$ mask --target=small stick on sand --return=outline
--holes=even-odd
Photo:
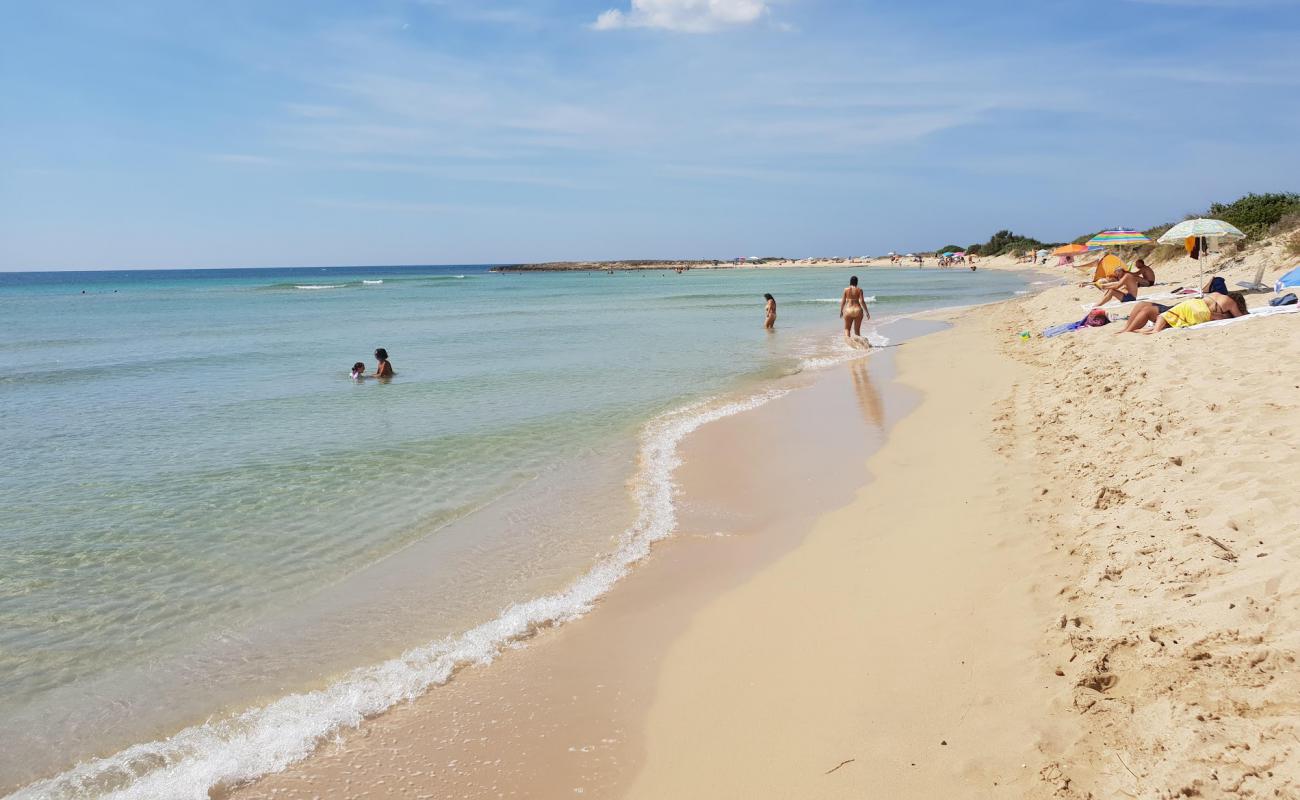
[[[1118,753],[1116,753],[1116,756],[1119,761],[1124,767],[1134,778],[1140,782],[1141,779],[1131,770]]]
[[[823,774],[830,774],[836,771],[842,767],[846,765],[855,761],[856,759],[851,758],[841,762],[837,765]]]
[[[1216,538],[1209,535],[1205,535],[1210,541],[1225,552],[1230,560],[1237,560],[1237,554],[1232,549]]]

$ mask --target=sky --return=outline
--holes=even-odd
[[[29,1],[0,5],[0,270],[495,263],[580,259],[867,255],[977,243],[1003,227],[1052,242],[1115,226],[1150,227],[1245,193],[1300,190],[1300,0],[465,0]]]

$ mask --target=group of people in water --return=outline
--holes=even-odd
[[[870,313],[856,275],[852,276],[842,294],[839,314],[844,324],[844,334],[847,341],[854,346],[872,347],[870,342],[861,337],[861,327],[863,319],[870,319]],[[387,349],[380,347],[373,352],[377,363],[374,372],[367,374],[365,364],[359,361],[354,363],[350,371],[350,379],[359,382],[369,379],[384,381],[391,379],[396,374],[390,362]],[[765,293],[765,330],[774,331],[777,315],[776,301],[772,294]]]
[[[839,315],[844,324],[844,334],[847,341],[854,346],[872,347],[870,342],[861,337],[861,327],[863,319],[870,319],[870,313],[866,303],[864,294],[858,284],[858,276],[851,276],[847,287],[843,291],[840,303]],[[770,331],[774,330],[777,314],[776,302],[772,294],[765,292],[765,329]]]
[[[1162,304],[1149,301],[1137,302],[1130,312],[1125,326],[1116,333],[1157,333],[1165,329],[1189,327],[1207,322],[1244,316],[1248,311],[1244,295],[1239,292],[1229,292],[1223,278],[1215,277],[1201,289],[1202,296],[1189,298],[1175,304]],[[1099,308],[1110,301],[1133,302],[1138,300],[1137,293],[1139,288],[1155,286],[1156,280],[1155,271],[1140,257],[1131,268],[1121,264],[1109,275],[1093,282],[1104,293],[1095,307]]]
[[[381,381],[386,381],[392,378],[396,373],[388,359],[388,354],[385,348],[379,347],[374,352],[374,356],[377,362],[374,372],[366,375],[364,363],[359,361],[354,363],[350,372],[351,379],[358,382],[368,379],[377,379]]]

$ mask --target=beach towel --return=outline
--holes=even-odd
[[[1293,293],[1289,293],[1270,300],[1269,305],[1274,307],[1292,305],[1297,304],[1297,295]]]
[[[1111,323],[1106,311],[1095,307],[1081,320],[1061,324],[1044,330],[1041,335],[1047,339],[1085,327],[1099,327]]]
[[[1276,306],[1265,306],[1252,310],[1247,314],[1239,317],[1212,321],[1178,330],[1198,330],[1214,328],[1235,324],[1254,319],[1300,313],[1300,305]]]

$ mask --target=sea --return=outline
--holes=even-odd
[[[865,355],[844,343],[837,314],[840,290],[857,273],[874,313],[863,329],[877,345],[890,344],[889,322],[928,309],[993,302],[1026,289],[1026,277],[1005,272],[847,268],[596,272],[498,272],[482,265],[0,273],[0,794],[20,798],[207,798],[211,790],[282,768],[361,719],[438,688],[466,664],[484,662],[538,630],[582,615],[675,527],[673,472],[681,439],[711,420],[753,408],[783,392],[786,378]],[[354,361],[373,371],[375,348],[385,348],[397,375],[389,382],[350,379]],[[776,332],[763,330],[764,292],[779,304]]]

